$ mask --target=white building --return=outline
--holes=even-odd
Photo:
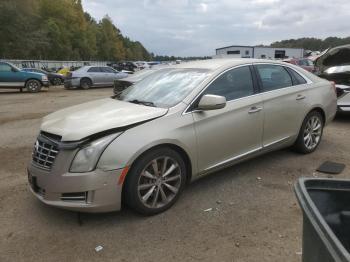
[[[213,58],[233,57],[248,58],[274,59],[295,58],[302,58],[304,55],[304,49],[294,48],[273,48],[269,47],[251,46],[227,46],[229,47],[224,47],[216,49],[216,54]]]

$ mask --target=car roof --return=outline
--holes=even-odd
[[[275,63],[283,64],[282,62],[274,60],[259,59],[239,58],[225,59],[219,58],[217,59],[213,59],[203,60],[188,62],[183,62],[180,64],[169,66],[169,68],[192,68],[205,69],[209,70],[214,71],[220,68],[227,67],[231,67],[235,66],[240,65],[255,63],[272,63],[277,64]]]

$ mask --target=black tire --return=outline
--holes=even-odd
[[[28,92],[35,93],[40,91],[42,86],[41,82],[37,80],[33,79],[31,79],[27,81],[25,86]]]
[[[124,187],[124,196],[127,204],[130,208],[139,213],[145,215],[154,215],[162,212],[170,208],[178,199],[186,183],[186,167],[183,159],[180,154],[169,148],[165,147],[163,148],[159,148],[148,152],[136,160],[132,167],[128,172]],[[145,169],[154,163],[153,160],[156,160],[158,172],[158,179],[152,179],[141,174],[146,174]],[[153,187],[155,187],[152,192],[148,197],[146,201],[149,199],[151,203],[152,207],[143,202],[141,193],[145,193],[143,197],[147,195]],[[172,165],[177,163],[179,165],[166,177],[162,175],[171,169]],[[146,189],[139,189],[139,185],[144,186],[148,186],[148,184],[154,186],[150,186]],[[148,183],[140,184],[146,180],[150,181]],[[162,162],[162,158],[167,158],[167,160]],[[157,202],[157,206],[153,206],[154,202]],[[162,180],[166,182],[160,182],[155,180]],[[178,189],[174,194],[174,188]],[[172,186],[170,191],[169,184]],[[164,168],[164,163],[167,163]],[[175,180],[170,182],[170,179]],[[168,199],[163,197],[163,196],[168,197]]]
[[[306,154],[311,153],[315,151],[319,145],[321,141],[323,133],[324,121],[323,117],[321,113],[317,111],[311,111],[305,118],[302,125],[297,139],[294,145],[294,150],[298,152],[299,153]],[[317,120],[320,125],[319,131],[317,131],[318,139],[314,136],[310,135],[310,134],[311,129],[316,130],[313,128],[310,129],[310,124],[312,121],[312,119],[317,119]],[[311,141],[312,145],[308,146],[308,136],[309,134],[310,136]]]
[[[52,84],[56,86],[61,85],[63,81],[60,79],[60,78],[56,77],[52,79]]]
[[[91,80],[87,78],[82,78],[84,79],[81,79],[80,83],[80,87],[86,90],[87,89],[91,88],[92,84],[92,81]]]

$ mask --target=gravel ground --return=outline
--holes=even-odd
[[[350,115],[338,116],[333,123],[326,128],[322,143],[315,153],[308,155],[299,155],[287,150],[273,152],[206,177],[188,186],[178,203],[165,213],[151,217],[142,217],[128,210],[105,214],[82,214],[82,225],[78,224],[77,213],[49,207],[42,204],[31,195],[28,189],[26,173],[26,165],[30,159],[32,146],[38,133],[41,118],[49,113],[65,107],[96,99],[110,96],[113,91],[109,88],[74,91],[63,90],[60,86],[37,94],[21,93],[13,91],[0,90],[0,245],[0,261],[193,261],[224,261],[247,262],[300,261],[302,222],[302,216],[293,192],[293,185],[299,176],[325,176],[314,171],[323,161],[330,160],[350,165],[349,151],[350,141],[347,136],[350,125]],[[350,168],[346,168],[339,177],[350,177]],[[95,252],[95,247],[100,245],[104,248],[99,252]],[[203,212],[211,207],[213,211]]]

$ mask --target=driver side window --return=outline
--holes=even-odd
[[[0,63],[0,72],[11,72],[12,70],[12,69],[9,65]]]
[[[215,80],[210,85],[203,93],[203,95],[208,94],[223,96],[229,101],[244,97],[249,96],[254,94],[254,87],[250,69],[248,65],[234,69],[230,70],[226,72],[220,76]]]

